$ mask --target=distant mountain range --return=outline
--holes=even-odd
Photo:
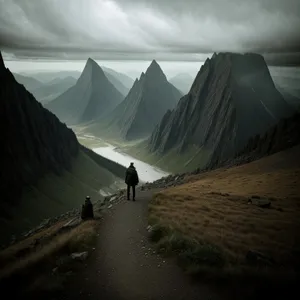
[[[58,116],[60,120],[71,125],[89,122],[101,117],[103,117],[113,110],[124,98],[124,97],[108,79],[99,65],[93,60],[89,58],[81,75],[74,86],[70,88],[64,93],[46,105],[46,107]]]
[[[21,75],[13,72],[13,74],[18,83],[22,84],[27,90],[31,92],[38,101],[44,104],[49,102],[64,92],[76,83],[76,79],[70,76],[62,78],[57,78],[53,79],[49,82],[44,83],[32,77]]]
[[[181,73],[169,79],[169,82],[172,84],[179,90],[184,94],[187,94],[189,91],[193,82],[194,78],[190,75],[186,73]]]
[[[23,76],[29,78],[35,79],[40,82],[39,87],[43,84],[50,85],[48,84],[58,83],[61,79],[62,81],[69,77],[76,79],[73,85],[75,84],[76,80],[80,77],[81,73],[80,71],[45,71],[41,72],[27,71],[29,72],[24,72],[17,75],[18,76]],[[124,74],[103,66],[100,66],[109,80],[121,94],[125,97],[128,93],[133,84],[134,80],[130,77]],[[32,92],[32,87],[24,85],[28,90]],[[23,80],[20,81],[17,79],[20,83],[24,84]],[[56,98],[59,94],[57,92]],[[60,92],[60,94],[66,90]]]
[[[110,68],[104,67],[106,66],[101,66],[101,67],[108,78],[108,79],[111,78],[108,74],[112,76],[118,80],[122,85],[126,87],[127,91],[126,96],[128,92],[131,88],[134,82],[134,80],[130,77],[127,75],[123,73],[118,72]]]
[[[246,54],[220,53],[207,60],[198,73],[189,93],[180,100],[176,108],[167,112],[153,132],[147,146],[148,151],[157,155],[163,161],[162,157],[172,157],[172,165],[176,164],[176,157],[186,158],[181,169],[193,169],[197,165],[205,165],[212,161],[224,160],[235,155],[235,153],[243,148],[251,137],[264,132],[277,123],[281,118],[290,116],[295,111],[287,103],[275,87],[266,64],[262,56],[255,54]]]
[[[24,76],[33,78],[41,82],[41,83],[45,83],[47,84],[52,81],[54,80],[54,81],[68,77],[72,77],[76,79],[76,80],[80,77],[81,73],[80,71],[36,71],[31,70],[24,72],[20,72],[19,74]]]
[[[32,228],[46,218],[52,217],[74,208],[79,208],[86,195],[91,195],[92,199],[101,199],[102,197],[99,193],[100,188],[109,193],[114,191],[117,184],[121,184],[120,177],[123,177],[125,169],[119,165],[102,157],[93,154],[89,155],[78,142],[75,134],[52,113],[43,107],[25,87],[17,82],[11,72],[5,66],[0,52],[0,110],[2,141],[0,149],[0,187],[1,191],[0,210],[0,239],[7,239],[13,234],[18,234]]]
[[[107,132],[116,132],[121,135],[121,137],[127,140],[132,140],[146,137],[150,135],[156,125],[168,109],[173,109],[182,95],[173,85],[169,83],[165,75],[156,61],[154,59],[145,73],[141,74],[140,78],[135,81],[125,100],[120,103],[107,117],[92,124],[88,129],[96,134],[101,132],[101,129]],[[102,124],[105,123],[106,127]]]
[[[43,84],[42,82],[32,77],[15,73],[13,73],[14,76],[18,83],[22,84],[27,89],[30,91],[34,91],[35,89],[39,88],[44,85]]]

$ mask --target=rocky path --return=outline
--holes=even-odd
[[[137,191],[137,202],[123,200],[110,209],[101,224],[96,251],[88,261],[85,269],[74,277],[66,288],[65,293],[61,299],[88,299],[127,300],[186,299],[192,300],[201,299],[221,299],[212,288],[197,283],[193,283],[172,260],[166,260],[158,256],[155,252],[152,245],[148,242],[147,235],[147,205],[149,200],[152,196],[153,190],[146,191]]]

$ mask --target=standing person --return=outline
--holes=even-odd
[[[86,196],[85,204],[82,205],[82,209],[81,216],[82,220],[92,219],[94,218],[93,205],[91,202],[90,197],[88,196]]]
[[[127,200],[130,200],[130,187],[132,187],[133,197],[133,201],[135,201],[135,187],[139,182],[138,174],[134,166],[133,162],[131,162],[129,167],[127,168],[126,173],[125,182],[127,185]]]

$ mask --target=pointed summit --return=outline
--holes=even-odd
[[[101,68],[97,63],[96,61],[91,58],[88,58],[87,63],[86,61],[86,66],[89,65],[93,66],[94,67],[100,68],[101,70]]]
[[[150,65],[147,69],[145,74],[146,76],[147,77],[152,79],[150,80],[162,80],[167,81],[167,79],[159,64],[155,61],[157,60],[153,60]]]
[[[154,131],[149,142],[150,152],[162,153],[167,156],[170,151],[178,150],[183,154],[195,146],[195,153],[189,153],[194,157],[188,161],[190,169],[201,160],[202,164],[229,159],[244,147],[250,138],[265,131],[283,117],[288,116],[293,112],[275,88],[267,66],[262,56],[257,54],[246,55],[231,53],[219,53],[213,55],[211,59],[207,59],[198,73],[189,93],[181,99],[175,110],[164,118]],[[204,159],[204,153],[210,153]]]
[[[46,107],[56,114],[58,117],[69,125],[82,123],[91,121],[103,116],[107,113],[111,111],[124,99],[123,96],[108,79],[100,66],[92,59],[88,57],[84,70],[74,86],[58,97],[49,103]]]
[[[116,107],[112,113],[108,115],[108,124],[116,134],[127,140],[132,140],[146,137],[150,135],[156,125],[167,111],[174,108],[182,95],[174,86],[167,81],[166,77],[157,62],[154,60],[148,68],[146,72],[141,73],[140,79],[136,80],[134,84],[123,102]],[[99,127],[95,127],[92,131],[99,134]]]
[[[155,67],[159,67],[160,69],[160,67],[156,60],[154,59],[153,59],[150,65],[151,68],[151,66]]]
[[[88,59],[85,66],[84,71],[83,69],[82,76],[85,73],[92,73],[93,78],[96,77],[98,77],[98,80],[101,77],[106,77],[104,72],[100,66],[98,65],[96,61],[91,58],[88,58]]]

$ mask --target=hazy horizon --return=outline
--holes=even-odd
[[[82,72],[86,63],[86,60],[67,61],[50,61],[24,60],[17,60],[19,61],[8,60],[4,58],[5,65],[13,72],[16,73],[25,73],[29,74],[35,72],[46,72],[73,71],[77,71]],[[103,66],[125,74],[135,79],[134,77],[140,77],[141,72],[145,72],[149,65],[150,65],[151,61],[119,61],[99,60],[95,60],[99,66]],[[204,62],[182,62],[158,61],[159,64],[167,77],[169,78],[176,75],[180,73],[186,73],[194,77],[200,69]]]

